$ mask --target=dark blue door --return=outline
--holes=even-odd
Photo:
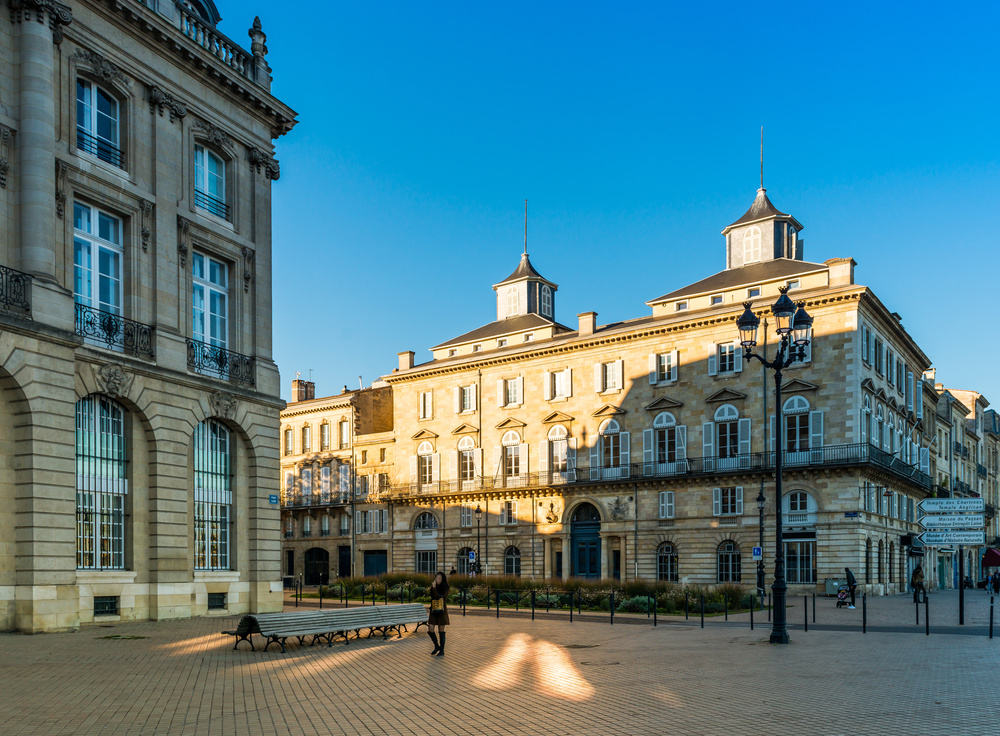
[[[577,577],[590,578],[600,578],[601,541],[600,536],[600,515],[596,508],[588,503],[583,503],[575,510],[572,517],[571,526],[572,575]]]

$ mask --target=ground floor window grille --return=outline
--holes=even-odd
[[[739,546],[733,542],[724,542],[718,547],[717,558],[717,582],[721,583],[728,582],[735,582],[737,583],[741,581],[741,554]]]
[[[786,581],[790,584],[816,583],[816,553],[815,540],[802,541],[789,541],[784,544],[786,571]]]
[[[125,569],[124,558],[125,496],[117,493],[108,493],[77,490],[77,569]]]
[[[456,570],[459,575],[469,575],[472,570],[472,562],[470,559],[471,548],[463,548],[458,551]]]
[[[83,398],[76,403],[75,438],[77,569],[125,569],[125,517],[127,494],[126,465],[125,409],[107,397],[94,395]]]
[[[437,554],[436,550],[430,551],[416,551],[416,572],[419,574],[435,574],[437,571],[437,564],[436,560]]]
[[[224,610],[227,608],[226,593],[208,593],[208,610]]]
[[[671,582],[678,582],[678,558],[676,549],[671,543],[662,543],[657,550],[657,577],[658,581]]]
[[[94,596],[94,616],[119,615],[119,597],[115,596]]]
[[[515,547],[508,547],[504,554],[504,574],[510,576],[521,576],[521,558],[519,548]]]
[[[231,476],[230,432],[225,426],[214,420],[209,419],[196,426],[194,437],[194,522],[195,568],[203,570],[230,570]]]

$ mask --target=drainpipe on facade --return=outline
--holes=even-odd
[[[634,548],[633,553],[634,579],[638,581],[638,494],[637,483],[633,483],[633,490],[634,516]]]

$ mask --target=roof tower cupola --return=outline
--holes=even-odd
[[[502,320],[532,314],[538,315],[548,320],[555,321],[555,296],[558,286],[540,275],[531,263],[527,250],[527,200],[525,200],[525,236],[524,249],[518,266],[508,277],[493,286],[497,300],[497,319]]]

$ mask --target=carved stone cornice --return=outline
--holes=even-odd
[[[56,180],[55,198],[56,204],[56,211],[59,218],[63,218],[65,213],[65,207],[67,199],[66,186],[66,174],[68,170],[68,163],[57,159],[55,162]]]
[[[0,123],[0,188],[6,188],[7,178],[10,165],[10,152],[12,147],[15,130]]]
[[[263,170],[266,178],[273,180],[279,179],[280,175],[280,167],[279,163],[274,157],[255,147],[249,147],[247,153],[247,158],[250,164],[251,170],[259,174]]]
[[[218,147],[230,147],[233,145],[231,137],[222,129],[209,122],[201,120],[197,120],[194,124],[194,127],[202,132],[202,136],[209,142]]]
[[[186,265],[186,260],[188,252],[187,240],[191,222],[179,214],[177,217],[178,233],[178,252],[179,262],[182,268]]]
[[[95,74],[103,80],[108,81],[115,78],[130,87],[132,82],[117,66],[102,55],[96,52],[86,49],[78,48],[74,54],[74,58],[87,62]]]
[[[183,118],[187,113],[187,109],[186,105],[169,94],[156,85],[146,85],[146,97],[150,107],[150,114],[154,114],[158,111],[160,116],[162,116],[165,108],[169,111],[170,121],[174,122],[175,118]]]
[[[9,0],[10,17],[12,23],[35,20],[41,24],[47,21],[52,33],[54,43],[59,44],[63,41],[63,26],[69,25],[73,19],[71,7],[57,0]]]

